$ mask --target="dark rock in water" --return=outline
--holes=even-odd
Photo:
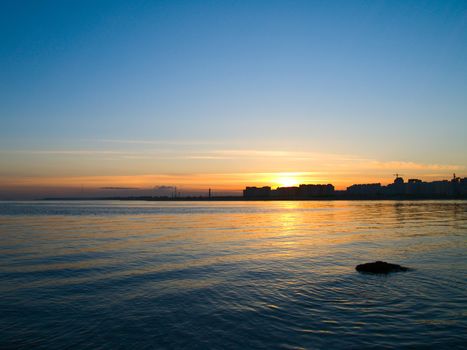
[[[391,272],[395,272],[408,271],[409,269],[400,265],[394,264],[389,263],[381,261],[376,261],[376,262],[361,264],[356,266],[356,270],[360,272],[372,273],[379,274],[386,274]]]

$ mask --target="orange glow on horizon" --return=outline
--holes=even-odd
[[[379,182],[384,185],[393,182],[393,176],[381,177],[377,175],[371,176],[361,176],[361,174],[332,174],[312,172],[273,172],[255,173],[195,173],[144,175],[87,176],[61,177],[0,177],[0,192],[20,192],[25,193],[40,190],[44,192],[58,191],[63,192],[74,192],[82,190],[101,190],[105,187],[119,187],[140,190],[150,190],[159,186],[176,186],[178,190],[186,192],[195,191],[206,191],[210,188],[216,191],[239,192],[247,186],[270,186],[274,188],[278,187],[297,186],[301,184],[333,184],[336,190],[344,190],[348,186],[357,183],[372,183]],[[422,176],[426,180],[442,179],[446,177],[438,176]]]
[[[306,172],[302,172],[286,173],[279,172],[275,173],[229,173],[207,174],[169,174],[147,175],[125,175],[107,176],[41,177],[0,177],[0,185],[4,187],[43,187],[68,188],[79,187],[96,188],[112,186],[119,187],[124,187],[151,188],[155,186],[170,185],[192,189],[201,189],[214,187],[225,190],[240,190],[247,186],[295,186],[304,183],[325,183],[321,180],[316,179],[314,173]]]

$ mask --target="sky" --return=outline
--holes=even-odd
[[[50,195],[129,194],[173,186],[186,193],[204,192],[211,188],[218,193],[236,193],[247,185],[289,185],[299,183],[333,183],[339,190],[354,183],[391,182],[397,172],[408,178],[421,178],[427,181],[467,175],[467,1],[430,1],[352,1],[155,1],[2,1],[0,5],[0,198],[33,198]],[[118,191],[116,187],[132,188]]]

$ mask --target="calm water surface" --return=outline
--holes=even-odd
[[[467,343],[467,201],[402,201],[182,202],[149,202],[85,201],[79,202],[0,202],[0,349],[61,349],[68,348],[109,349],[195,348],[204,349],[265,348],[319,349],[330,348],[465,348]],[[354,269],[356,264],[379,259],[399,263],[416,269],[410,272],[381,276],[359,274]]]

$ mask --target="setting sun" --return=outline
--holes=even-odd
[[[283,187],[296,186],[299,184],[299,180],[295,177],[290,175],[286,176],[282,176],[278,177],[275,181],[278,185]]]

